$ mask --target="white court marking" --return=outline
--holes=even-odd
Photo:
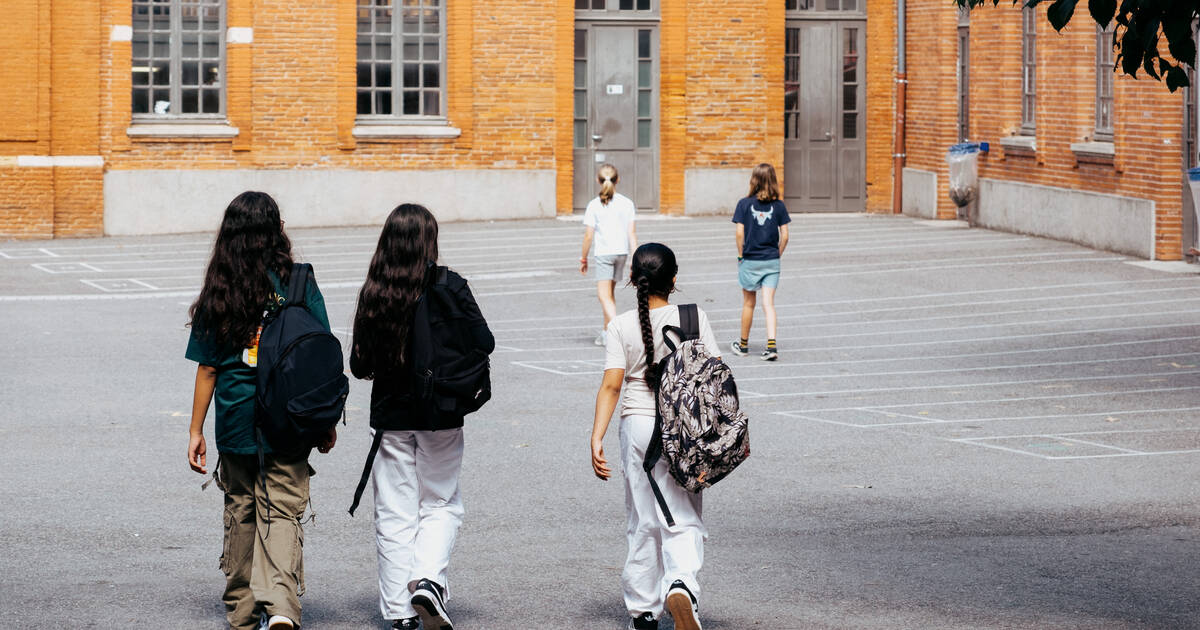
[[[915,403],[899,403],[883,405],[861,405],[812,409],[805,413],[812,413],[842,411],[860,411],[874,409],[887,409],[959,405],[963,406],[987,404],[1025,402],[1048,400],[1091,398],[1109,396],[1127,396],[1133,394],[1149,394],[1200,390],[1200,386],[1182,386],[1176,387],[1152,388],[1103,392],[1071,394],[1056,394],[1052,395],[966,400],[926,401]],[[777,411],[771,413],[778,415],[805,417],[797,412]],[[960,422],[973,422],[973,420],[963,420]],[[843,423],[828,421],[835,424]]]

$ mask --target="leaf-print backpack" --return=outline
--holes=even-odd
[[[720,481],[749,456],[748,419],[740,410],[736,387],[731,370],[719,357],[713,357],[700,340],[698,308],[694,303],[679,306],[680,327],[663,326],[664,341],[671,351],[660,361],[661,373],[656,399],[656,419],[654,432],[643,465],[658,503],[668,524],[674,526],[674,521],[651,471],[661,457],[666,460],[671,476],[687,491],[698,492]],[[680,340],[678,347],[670,338],[673,332]]]

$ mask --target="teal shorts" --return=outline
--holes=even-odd
[[[743,260],[739,262],[738,269],[739,282],[742,288],[747,291],[757,291],[762,288],[776,289],[778,285],[781,266],[779,258],[767,260]]]

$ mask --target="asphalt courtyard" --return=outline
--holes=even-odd
[[[705,494],[707,545],[700,606],[705,628],[1200,628],[1200,278],[1071,244],[898,217],[796,215],[778,297],[780,361],[758,361],[764,338],[760,311],[749,357],[729,357],[751,422],[752,457],[731,476]],[[185,454],[194,365],[185,360],[187,306],[197,291],[212,238],[205,235],[0,243],[0,628],[221,628],[221,493],[187,468]],[[625,553],[622,481],[600,482],[589,471],[588,440],[603,351],[591,344],[600,323],[593,283],[576,271],[581,228],[577,221],[546,221],[444,224],[441,242],[444,261],[468,277],[496,336],[493,402],[468,419],[462,486],[467,514],[452,561],[450,610],[457,627],[486,629],[621,628],[625,620],[618,577]],[[368,384],[353,382],[348,423],[331,455],[313,455],[315,522],[306,527],[304,621],[309,628],[380,628],[370,495],[356,518],[345,513],[368,446]],[[676,302],[697,302],[708,312],[720,340],[734,338],[740,309],[731,226],[726,219],[644,220],[638,235],[675,248],[681,264]],[[313,262],[337,332],[345,337],[378,228],[291,230],[298,258]],[[634,308],[632,291],[620,289],[619,310]],[[605,450],[617,451],[615,422]]]

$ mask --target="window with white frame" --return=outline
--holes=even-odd
[[[398,118],[420,120],[445,118],[446,22],[444,0],[359,0],[357,14],[357,111],[359,118],[394,121]]]
[[[1094,140],[1100,142],[1112,142],[1114,133],[1114,83],[1113,27],[1110,23],[1109,28],[1101,29],[1098,25],[1096,32],[1096,80],[1095,103],[1095,121]]]
[[[1022,104],[1021,135],[1034,135],[1036,130],[1036,26],[1037,14],[1035,8],[1025,7],[1022,11]]]
[[[132,113],[138,118],[161,119],[190,119],[223,118],[225,110],[225,4],[223,0],[132,0]]]

